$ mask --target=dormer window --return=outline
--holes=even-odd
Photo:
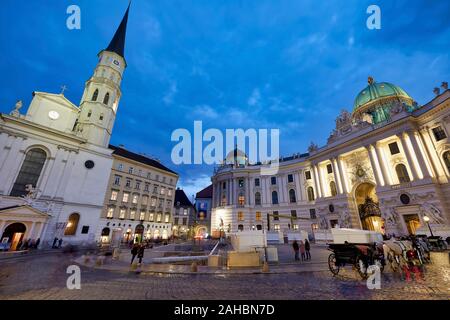
[[[103,102],[105,105],[108,105],[109,101],[109,96],[110,96],[108,91],[105,95]]]
[[[95,101],[93,102],[97,101],[98,96],[99,92],[98,89],[96,89],[93,94],[92,99],[92,101]]]

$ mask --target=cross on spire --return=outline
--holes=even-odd
[[[61,92],[62,96],[66,90],[68,90],[66,85],[62,85],[61,88],[62,91]]]

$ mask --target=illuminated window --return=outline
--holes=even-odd
[[[162,196],[163,195],[165,194],[165,188],[161,188],[160,192]]]
[[[279,224],[275,224],[274,226],[274,230],[276,231],[280,231],[280,225]]]
[[[183,215],[188,215],[188,210],[189,209],[185,208],[183,210]]]
[[[130,213],[130,220],[134,220],[136,215],[136,211],[135,210],[131,210]]]
[[[143,196],[142,199],[142,205],[147,205],[148,203],[148,196]]]
[[[47,156],[46,152],[41,149],[36,148],[29,150],[26,154],[25,159],[22,164],[20,171],[13,186],[10,196],[18,197],[26,195],[29,192],[25,189],[27,185],[31,185],[35,188],[41,174],[44,164],[46,160]]]
[[[244,221],[244,216],[243,212],[238,212],[238,221]]]
[[[137,204],[138,203],[138,199],[139,195],[138,194],[134,194],[132,198],[132,202],[133,204]]]
[[[151,198],[151,205],[152,207],[156,206],[156,198]]]
[[[117,200],[118,195],[118,191],[114,190],[112,190],[111,195],[111,196],[110,200],[114,200],[113,201]]]
[[[141,211],[140,214],[140,219],[141,221],[145,220],[145,214],[146,212],[145,211]]]
[[[122,202],[127,203],[129,199],[129,193],[123,193],[123,195]]]
[[[293,230],[298,230],[299,228],[298,224],[294,224],[293,226]]]
[[[261,221],[262,219],[261,212],[256,212],[255,216],[256,220],[257,221]]]
[[[162,214],[158,213],[157,216],[157,222],[161,222],[162,218]]]
[[[108,207],[107,214],[107,218],[113,218],[114,210],[114,208],[110,207],[109,209]]]
[[[154,221],[154,215],[155,214],[151,213],[149,215],[149,221],[152,222]]]
[[[168,223],[170,219],[170,215],[168,214],[166,214],[165,217],[165,223]]]
[[[172,189],[168,189],[168,196],[171,196],[172,194]]]
[[[239,205],[244,205],[245,203],[245,199],[244,195],[240,194],[238,197],[238,201]]]
[[[64,235],[67,236],[75,235],[76,233],[80,217],[81,216],[77,213],[72,213],[69,217],[65,230]]]
[[[119,215],[119,219],[124,219],[125,217],[126,210],[124,209],[120,209]]]

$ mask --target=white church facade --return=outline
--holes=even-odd
[[[279,172],[274,176],[261,175],[261,163],[249,164],[246,154],[236,149],[231,159],[216,169],[212,177],[213,191],[212,233],[235,232],[239,230],[264,229],[285,234],[294,230],[304,230],[317,239],[326,237],[332,227],[347,227],[380,231],[386,235],[429,234],[428,222],[435,235],[450,236],[450,91],[446,82],[442,83],[442,90],[435,88],[436,97],[421,107],[401,88],[386,82],[376,82],[369,77],[369,84],[357,96],[352,113],[343,110],[336,120],[336,127],[331,134],[326,145],[321,147],[311,143],[309,152],[279,159]]]
[[[20,110],[22,104],[19,100],[11,114],[0,114],[0,240],[4,246],[15,248],[19,243],[28,239],[39,240],[42,247],[50,245],[55,237],[62,239],[64,243],[85,244],[94,242],[101,237],[98,225],[102,211],[105,194],[113,163],[112,150],[108,148],[121,96],[120,86],[126,65],[124,54],[125,38],[129,7],[109,46],[98,54],[98,63],[91,78],[86,82],[84,92],[79,106],[72,103],[64,95],[41,92],[34,92],[32,100],[26,113],[22,114]]]

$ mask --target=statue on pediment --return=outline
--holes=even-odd
[[[310,153],[314,152],[318,150],[318,145],[313,142],[311,142],[309,147],[308,148],[309,153]]]
[[[22,107],[23,105],[22,100],[18,100],[16,103],[14,108],[10,113],[11,116],[18,117],[20,116],[20,112],[19,111]]]

